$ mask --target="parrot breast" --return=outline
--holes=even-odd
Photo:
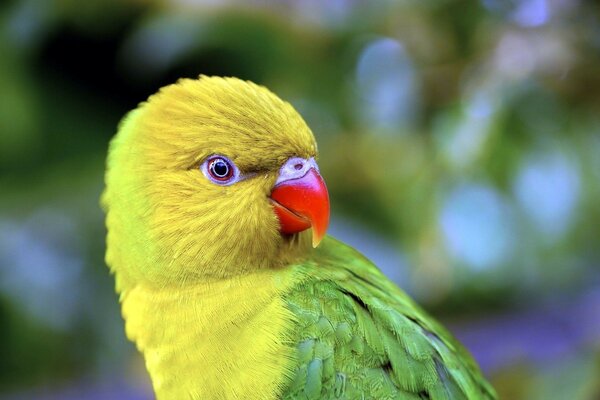
[[[279,397],[286,375],[291,375],[293,350],[283,338],[289,335],[293,317],[278,293],[283,287],[269,270],[247,275],[236,280],[223,280],[190,287],[171,287],[161,288],[137,286],[125,293],[122,303],[127,335],[144,355],[147,367],[158,399],[274,399]]]

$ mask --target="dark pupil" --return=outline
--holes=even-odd
[[[229,167],[228,166],[224,161],[220,160],[216,160],[212,165],[212,167],[214,174],[218,177],[222,178],[227,176],[229,171]]]

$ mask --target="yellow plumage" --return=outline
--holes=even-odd
[[[283,241],[278,231],[278,223],[266,198],[276,179],[279,166],[290,156],[312,157],[316,156],[316,143],[310,130],[293,108],[262,87],[235,79],[202,77],[198,80],[184,80],[164,88],[124,119],[110,148],[103,204],[107,211],[107,263],[115,274],[128,336],[144,354],[157,396],[162,399],[184,399],[192,393],[201,399],[238,398],[268,399],[276,397],[293,357],[289,344],[281,343],[282,330],[290,328],[291,315],[277,294],[286,290],[281,274],[275,275],[272,267],[285,264],[310,247],[310,237],[303,233],[293,247]],[[208,182],[198,170],[199,163],[212,153],[226,154],[242,171],[259,176],[226,188],[226,199],[216,193],[224,189]]]
[[[150,288],[140,285],[127,292],[123,299],[123,315],[127,322],[126,329],[128,338],[136,343],[139,349],[145,356],[147,368],[152,378],[154,389],[159,399],[181,399],[190,398],[190,393],[196,395],[196,399],[273,399],[280,393],[284,379],[294,364],[294,353],[289,343],[281,342],[293,316],[285,307],[278,293],[286,288],[279,285],[273,273],[265,271],[247,275],[234,281],[223,280],[201,285],[190,285],[185,288]]]

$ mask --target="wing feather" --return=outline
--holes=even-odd
[[[466,350],[441,326],[382,274],[372,263],[350,248],[332,239],[327,239],[311,262],[295,266],[302,278],[285,299],[298,319],[293,341],[298,344],[298,365],[295,378],[287,389],[284,398],[330,399],[495,399],[495,394]]]

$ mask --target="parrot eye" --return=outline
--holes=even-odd
[[[206,177],[216,184],[224,185],[228,185],[236,182],[239,176],[239,171],[235,165],[227,158],[223,156],[211,156],[205,161],[203,163],[200,168]]]

